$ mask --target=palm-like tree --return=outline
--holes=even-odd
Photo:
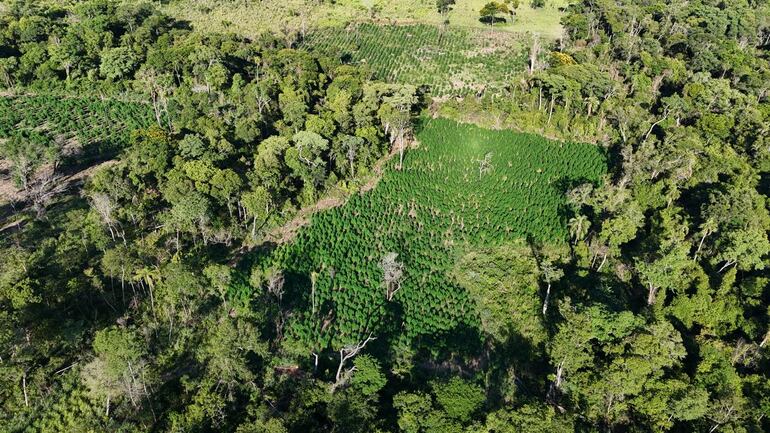
[[[568,224],[570,235],[574,240],[573,244],[577,244],[577,241],[582,240],[588,233],[591,224],[587,217],[579,214],[569,220]]]
[[[140,267],[134,273],[133,280],[136,281],[147,289],[150,297],[152,313],[155,317],[154,298],[153,290],[155,285],[161,278],[161,273],[159,267]]]

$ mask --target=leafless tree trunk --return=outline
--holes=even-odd
[[[646,141],[649,136],[654,128],[656,126],[666,119],[668,117],[669,113],[668,109],[666,109],[662,118],[657,121],[653,122],[649,129],[645,135],[643,142]]]
[[[561,387],[562,382],[563,378],[563,367],[566,360],[566,358],[564,358],[557,367],[556,373],[556,377],[554,383],[555,387],[558,389],[562,388]]]
[[[550,296],[551,290],[551,283],[548,283],[547,288],[546,295],[543,304],[542,309],[542,313],[545,317],[546,314]]]
[[[386,300],[391,301],[393,297],[401,288],[401,284],[404,273],[404,264],[397,261],[398,254],[394,252],[389,252],[380,260],[380,266],[383,272],[383,278],[386,288]]]
[[[312,314],[315,315],[316,309],[315,295],[316,287],[316,283],[318,274],[316,272],[312,272],[311,275],[311,298],[312,310]]]
[[[651,306],[655,303],[656,297],[658,291],[658,287],[655,287],[652,283],[648,283],[648,293],[647,304]]]
[[[554,106],[554,101],[555,99],[554,95],[551,95],[551,97],[549,113],[547,124],[550,125],[552,117]]]
[[[370,333],[366,339],[356,344],[346,346],[339,350],[340,360],[335,379],[335,383],[332,388],[332,391],[342,384],[343,374],[345,362],[357,355],[369,342],[375,339]],[[353,370],[348,370],[347,373],[349,373]]]
[[[542,109],[543,93],[542,86],[539,87],[538,107],[538,111],[541,111]]]
[[[62,176],[56,175],[52,170],[33,182],[27,184],[26,197],[32,202],[32,206],[36,213],[36,218],[40,219],[45,215],[47,205],[58,195],[67,189],[67,184]]]
[[[693,260],[697,260],[697,258],[701,250],[704,243],[705,239],[711,232],[707,230],[705,231],[704,231],[703,235],[700,241],[697,249],[693,257]]]
[[[601,263],[597,269],[597,272],[600,271],[606,262],[607,257],[607,253],[605,252]]]
[[[532,44],[530,49],[529,60],[530,64],[529,73],[530,76],[533,75],[537,66],[537,59],[539,55],[541,47],[540,38],[538,34],[533,34]]]
[[[273,294],[277,298],[279,303],[282,301],[282,297],[284,293],[284,287],[285,279],[283,273],[280,271],[276,271],[271,273],[268,277],[267,286],[269,293]]]
[[[29,407],[28,396],[26,382],[26,370],[23,374],[22,379],[22,384],[23,392],[25,407]]]
[[[720,273],[724,271],[727,268],[735,264],[737,262],[732,260],[727,260],[724,264],[719,270],[718,273]]]
[[[770,330],[767,331],[763,339],[759,344],[760,349],[761,348],[765,346],[770,340]]]
[[[482,160],[479,160],[479,179],[484,174],[490,173],[493,168],[491,161],[492,156],[493,156],[492,152],[488,152]]]

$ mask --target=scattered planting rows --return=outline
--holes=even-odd
[[[303,43],[307,48],[318,50],[328,55],[339,57],[346,61],[368,64],[379,79],[402,83],[428,85],[435,96],[462,95],[484,91],[493,92],[509,85],[512,77],[523,69],[525,64],[522,51],[516,35],[503,32],[463,29],[450,27],[445,30],[435,26],[424,25],[383,26],[366,23],[344,29],[334,28],[322,29],[310,34]]]
[[[406,154],[403,170],[389,169],[374,190],[353,197],[346,205],[316,215],[311,225],[301,231],[293,243],[281,245],[262,265],[284,271],[292,296],[301,299],[301,307],[291,327],[293,336],[318,348],[331,344],[337,348],[372,332],[381,336],[392,327],[410,338],[427,335],[438,335],[464,325],[476,327],[478,323],[469,294],[446,278],[459,252],[472,248],[503,244],[523,236],[542,241],[559,241],[567,238],[565,223],[559,213],[566,184],[571,181],[598,181],[605,169],[604,160],[599,150],[593,145],[553,142],[537,136],[506,131],[493,131],[440,119],[428,121],[418,136],[419,146]],[[397,253],[404,270],[401,286],[389,302],[380,262],[387,253]]]
[[[140,104],[110,100],[71,98],[64,98],[47,96],[24,96],[9,98],[0,98],[0,138],[6,138],[14,134],[28,133],[34,131],[35,135],[44,134],[53,139],[62,140],[62,145],[71,145],[81,149],[85,155],[103,155],[115,152],[125,147],[129,142],[132,131],[152,125],[154,119],[150,107]]]

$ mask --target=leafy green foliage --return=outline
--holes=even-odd
[[[541,342],[544,331],[539,308],[540,302],[537,264],[529,247],[522,240],[510,244],[492,248],[473,249],[459,258],[452,269],[450,275],[459,285],[467,289],[476,307],[483,331],[499,342],[504,342],[514,333],[520,334],[535,343]]]
[[[386,385],[387,380],[380,370],[381,370],[379,363],[375,359],[368,355],[362,355],[355,358],[354,363],[356,370],[351,381],[351,386],[365,396],[369,397],[374,395],[382,389]]]
[[[455,377],[444,383],[435,381],[432,385],[432,390],[436,401],[440,406],[448,417],[456,420],[462,423],[466,423],[471,420],[471,416],[481,407],[485,400],[484,390],[478,386]]]

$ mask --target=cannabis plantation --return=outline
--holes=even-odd
[[[408,339],[430,335],[435,336],[460,327],[478,327],[467,292],[446,278],[458,254],[463,250],[510,243],[522,237],[541,242],[558,242],[566,240],[565,222],[560,215],[564,190],[575,182],[598,182],[605,169],[603,156],[597,147],[586,144],[552,142],[538,136],[507,131],[494,131],[441,119],[427,120],[417,138],[420,143],[405,156],[402,170],[397,170],[398,159],[374,190],[354,196],[345,206],[316,215],[310,227],[299,234],[294,242],[281,247],[263,264],[266,272],[283,270],[293,291],[291,299],[301,299],[301,311],[290,329],[294,337],[317,350],[330,346],[340,347],[371,333],[380,334],[392,331]],[[384,262],[388,258],[402,268],[397,279],[383,278]]]
[[[32,136],[44,141],[58,141],[60,145],[68,145],[76,147],[86,155],[98,155],[102,158],[115,153],[128,145],[132,131],[150,126],[154,122],[151,108],[143,104],[113,100],[103,100],[92,98],[64,98],[53,95],[21,96],[10,98],[0,98],[0,139],[16,136]]]
[[[511,33],[485,30],[457,28],[444,28],[428,25],[383,26],[369,23],[352,25],[345,29],[327,28],[311,33],[303,43],[304,47],[347,61],[369,65],[379,79],[403,83],[427,85],[433,94],[437,96],[470,94],[484,92],[495,92],[510,84],[511,79],[522,70],[524,64],[520,36]]]

